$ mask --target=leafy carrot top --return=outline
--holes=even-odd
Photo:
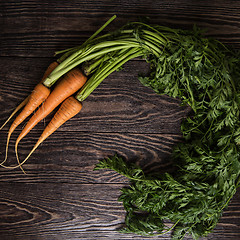
[[[151,65],[151,72],[149,76],[140,77],[140,81],[146,86],[151,87],[157,94],[166,94],[172,97],[177,97],[181,99],[183,104],[189,104],[192,108],[193,114],[183,119],[181,126],[183,141],[174,147],[172,157],[177,170],[171,173],[147,175],[137,166],[129,165],[120,157],[116,156],[100,161],[96,169],[110,168],[129,178],[131,182],[130,188],[122,188],[122,194],[119,199],[123,204],[127,212],[125,232],[132,232],[145,235],[160,234],[173,230],[172,239],[183,239],[186,234],[190,233],[194,239],[205,236],[214,229],[222,213],[239,186],[240,167],[239,156],[240,130],[239,112],[240,108],[240,88],[239,84],[240,74],[239,55],[233,52],[216,40],[204,38],[198,30],[186,31],[135,23],[135,36],[140,43],[144,44],[142,37],[146,31],[151,31],[164,39],[166,43],[159,56],[147,52],[147,60]],[[171,220],[174,224],[171,229],[165,226],[165,220]]]

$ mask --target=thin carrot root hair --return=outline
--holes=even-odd
[[[6,162],[8,153],[8,149],[11,135],[18,125],[19,125],[43,102],[44,102],[49,95],[50,94],[50,90],[42,84],[42,83],[49,74],[59,65],[57,61],[53,61],[49,66],[45,72],[41,81],[34,89],[32,93],[19,105],[18,106],[10,116],[0,129],[1,130],[12,117],[23,107],[25,108],[22,111],[16,118],[10,127],[8,133],[4,160],[0,163],[0,165],[4,167],[3,164]]]
[[[57,130],[60,126],[80,112],[82,108],[82,103],[72,96],[70,96],[62,103],[59,109],[55,114],[54,116],[50,122],[44,130],[42,134],[33,148],[26,158],[21,162],[20,162],[18,154],[18,149],[17,151],[19,141],[17,142],[16,143],[15,148],[18,165],[13,167],[8,167],[4,166],[5,168],[9,168],[11,169],[21,167],[29,158],[32,154],[44,140]],[[22,169],[24,173],[26,172]]]
[[[8,123],[17,112],[26,105],[29,99],[29,96],[25,98],[15,109],[8,118],[3,124],[0,128],[0,130],[2,130],[4,126]]]

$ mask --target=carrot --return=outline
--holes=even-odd
[[[86,77],[79,68],[75,68],[68,72],[63,78],[57,85],[55,88],[46,100],[38,110],[31,118],[26,125],[18,137],[15,144],[16,154],[17,156],[17,147],[22,138],[27,135],[32,128],[39,122],[43,119],[51,112],[62,102],[82,87],[86,81]]]
[[[72,96],[70,96],[63,102],[58,110],[50,122],[44,130],[42,134],[33,148],[26,158],[20,163],[17,155],[18,162],[19,164],[17,166],[11,167],[6,167],[9,168],[14,168],[21,167],[28,159],[31,155],[42,142],[60,127],[60,126],[80,112],[82,108],[82,103]]]
[[[41,82],[43,82],[48,76],[49,75],[50,75],[53,70],[59,65],[59,62],[57,61],[52,62],[50,65],[49,65],[42,78]]]
[[[117,17],[115,15],[110,19],[98,30],[83,44],[81,46],[57,52],[57,54],[64,53],[58,60],[59,64],[54,70],[51,74],[44,75],[43,85],[49,88],[61,77],[65,74],[71,74],[72,70],[73,69],[83,62],[88,61],[93,59],[97,60],[99,56],[104,56],[107,52],[111,52],[116,51],[119,47],[111,48],[110,51],[106,51],[108,41],[102,45],[101,44],[94,49],[94,43],[96,44],[99,40],[108,39],[109,35],[110,34],[106,34],[100,37],[95,39],[96,36],[112,21]],[[55,89],[59,89],[61,91],[55,91],[55,95],[49,96],[49,101],[46,101],[46,104],[43,104],[41,108],[37,112],[37,114],[32,117],[19,136],[16,142],[15,147],[17,149],[18,144],[25,135],[41,120],[49,113],[60,103],[69,96],[79,89],[85,83],[86,78],[83,83],[74,90],[74,87],[67,88],[68,83],[64,85],[63,83],[61,87]],[[30,99],[25,99],[24,102],[19,105],[18,109],[25,105]],[[91,70],[101,63],[103,61],[97,61],[97,64],[92,64],[95,66],[91,66]],[[66,93],[61,94],[62,89]],[[11,136],[11,130],[10,132],[8,142]],[[7,160],[5,159],[3,163],[0,163],[4,168],[2,164]],[[120,45],[120,50],[122,47],[120,43]],[[6,150],[8,147],[8,143],[7,144]],[[112,45],[115,45],[113,42]],[[116,45],[119,45],[118,42]],[[14,113],[11,117],[16,113]],[[7,152],[6,157],[7,159]]]
[[[17,160],[19,164],[13,167],[6,167],[11,169],[20,167],[23,171],[22,166],[36,149],[39,145],[59,127],[68,120],[72,117],[76,115],[81,109],[81,104],[82,100],[85,100],[88,95],[96,88],[99,83],[111,73],[123,65],[127,61],[142,54],[142,52],[137,50],[133,48],[134,49],[122,50],[119,52],[117,52],[119,59],[113,62],[108,62],[102,65],[100,72],[97,72],[90,78],[85,86],[88,86],[86,90],[85,88],[76,94],[75,98],[71,97],[64,101],[59,110],[54,116],[52,120],[49,124],[45,129],[41,136],[31,151],[25,159],[21,163],[18,157],[17,151],[17,147],[18,143],[16,142],[15,148]],[[97,62],[92,65],[93,67],[99,64],[97,59]],[[48,98],[45,103],[46,104]]]
[[[22,111],[16,118],[10,127],[8,133],[6,148],[5,158],[3,162],[0,163],[1,166],[7,159],[8,148],[11,135],[18,125],[19,125],[47,98],[50,93],[50,89],[44,86],[42,83],[51,72],[58,66],[58,62],[54,60],[49,66],[45,72],[41,81],[34,89],[30,95],[26,98],[23,101],[14,111],[3,125],[1,128],[14,116],[16,112],[20,110],[23,106],[24,108]]]
[[[26,105],[29,99],[30,95],[24,99],[15,109],[11,114],[9,117],[0,128],[1,131],[3,128],[11,119],[18,111]],[[55,61],[51,63],[45,72],[42,78],[41,83],[45,80],[50,73],[59,65],[57,61]]]

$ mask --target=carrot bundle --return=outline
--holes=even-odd
[[[31,151],[25,159],[21,163],[17,153],[18,152],[17,147],[21,139],[42,119],[41,115],[44,114],[45,117],[48,113],[48,109],[53,110],[49,108],[48,104],[55,106],[54,102],[59,101],[56,99],[61,99],[62,91],[59,90],[63,88],[59,88],[58,92],[52,92],[46,101],[42,106],[29,121],[19,136],[16,142],[15,148],[18,165],[14,167],[6,167],[10,168],[22,167],[22,164],[26,162],[27,160],[40,144],[58,128],[68,120],[74,116],[79,113],[82,107],[82,100],[85,100],[90,94],[107,76],[120,67],[126,62],[131,59],[142,55],[142,52],[136,48],[124,50],[115,53],[118,57],[115,61],[101,64],[101,70],[96,72],[92,76],[88,81],[85,87],[77,93],[75,97],[71,96],[64,101],[50,122],[45,129],[37,142]],[[46,105],[46,111],[44,111],[44,105]],[[101,62],[97,61],[98,65]],[[61,83],[55,87],[57,88]],[[23,173],[25,171],[22,168]],[[111,56],[112,58],[115,56]]]
[[[77,114],[82,109],[82,103],[91,93],[108,75],[117,70],[125,63],[130,60],[137,57],[143,56],[147,58],[152,55],[159,58],[163,49],[168,43],[164,35],[160,33],[158,29],[144,29],[139,36],[136,30],[133,28],[122,29],[120,32],[107,34],[96,38],[94,37],[104,28],[99,28],[101,29],[94,34],[83,44],[79,47],[68,49],[57,53],[65,53],[59,59],[60,64],[56,66],[50,74],[46,75],[45,80],[37,87],[44,86],[48,89],[58,82],[51,94],[46,93],[46,98],[43,98],[43,103],[34,115],[30,119],[18,137],[15,144],[15,148],[18,165],[11,167],[1,165],[6,168],[15,168],[20,167],[23,171],[22,166],[41,143],[65,122]],[[26,158],[21,163],[18,156],[18,144],[30,131],[35,125],[49,114],[61,103],[62,104],[50,123],[46,127],[36,144]],[[75,97],[71,96],[80,89]],[[87,82],[86,75],[90,76]],[[83,70],[78,69],[80,65]],[[35,103],[38,106],[42,103]],[[140,28],[143,25],[139,24]],[[29,111],[29,115],[32,113]]]
[[[31,118],[26,125],[17,139],[16,143],[16,147],[17,146],[19,142],[33,127],[50,113],[63,101],[68,97],[70,96],[82,87],[86,81],[86,77],[82,72],[80,69],[75,68],[66,74],[66,76],[62,79],[49,96],[46,100],[38,110]]]
[[[54,69],[61,69],[66,67],[68,65],[64,61],[70,57],[68,56],[81,56],[85,49],[86,44],[89,43],[91,46],[91,42],[93,42],[96,40],[94,38],[112,21],[114,20],[116,16],[113,16],[99,29],[83,44],[81,46],[61,51],[65,53],[57,60],[51,63],[46,71],[43,76],[41,82],[37,85],[29,96],[23,100],[21,104],[19,104],[9,117],[4,123],[1,127],[0,130],[4,127],[19,110],[24,107],[22,111],[17,117],[10,127],[8,132],[6,148],[5,159],[0,163],[3,167],[3,163],[7,160],[8,147],[11,135],[18,125],[19,125],[31,114],[46,100],[50,93],[50,88],[63,74],[58,75],[58,77],[54,79],[46,82],[46,80],[51,73],[52,73]],[[66,97],[61,100],[59,98],[59,103],[67,97],[71,95],[71,91]],[[76,88],[73,88],[76,92],[80,87]]]
[[[8,133],[6,147],[5,157],[4,161],[0,164],[1,166],[7,159],[8,149],[10,138],[13,132],[16,128],[19,125],[38,107],[44,102],[49,95],[50,93],[50,89],[44,86],[42,83],[49,74],[58,66],[58,62],[54,60],[49,66],[45,72],[41,81],[34,89],[30,95],[26,98],[23,101],[14,111],[3,125],[1,128],[2,129],[9,120],[23,107],[25,107],[24,108],[14,121],[10,127]]]

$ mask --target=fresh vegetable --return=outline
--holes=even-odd
[[[56,108],[59,104],[78,90],[83,86],[87,79],[80,69],[76,68],[66,74],[57,85],[46,100],[33,116],[31,118],[26,125],[20,134],[17,140],[16,141],[16,146],[23,137],[40,121],[44,118]]]
[[[46,100],[42,105],[30,119],[18,137],[15,144],[15,149],[17,158],[18,160],[17,149],[18,145],[22,138],[27,135],[32,128],[39,122],[43,119],[50,113],[61,103],[67,98],[70,96],[82,87],[86,81],[86,77],[82,72],[80,69],[76,68],[66,74],[57,85]],[[44,89],[49,89],[45,87],[44,87]],[[41,86],[43,86],[42,83]]]
[[[91,47],[91,41],[95,41],[95,37],[112,21],[114,20],[116,16],[113,16],[83,44],[81,46],[66,50],[64,54],[56,61],[50,64],[43,77],[41,81],[35,88],[32,92],[14,111],[6,121],[1,127],[0,130],[4,127],[9,120],[23,107],[25,107],[15,120],[10,127],[8,134],[6,148],[5,158],[0,164],[1,166],[6,167],[3,165],[7,159],[8,147],[11,135],[18,125],[22,123],[29,115],[33,113],[36,108],[46,100],[50,93],[50,88],[63,74],[63,73],[59,75],[52,80],[47,77],[55,70],[60,70],[63,68],[67,67],[67,63],[74,58],[68,56],[73,56],[75,57],[80,55],[81,58],[83,52],[87,50],[86,46],[87,42]],[[101,58],[101,53],[95,52],[94,57],[96,58],[100,56]],[[97,67],[96,63],[91,65],[91,71],[94,71],[94,67]],[[23,135],[22,133],[17,141],[16,146]],[[92,58],[91,54],[88,59]],[[80,87],[75,89],[76,92]],[[70,93],[66,97],[71,95],[71,91]],[[67,70],[70,70],[74,67],[72,67]],[[68,83],[65,84],[68,85]],[[18,155],[17,158],[18,160]]]
[[[9,137],[11,134],[17,126],[25,120],[40,104],[46,100],[50,93],[50,89],[46,87],[41,83],[39,83],[34,89],[31,95],[30,96],[28,101],[22,112],[20,113],[11,126],[9,130]]]
[[[44,86],[50,87],[62,76],[71,72],[73,68],[88,61],[93,61],[85,71],[87,75],[95,72],[91,78],[87,82],[82,91],[77,94],[76,99],[80,101],[84,101],[94,89],[110,74],[121,67],[126,62],[135,57],[146,55],[146,51],[144,49],[158,56],[162,53],[160,48],[155,46],[154,40],[151,33],[147,31],[144,32],[143,40],[140,41],[134,37],[134,29],[130,29],[125,31],[105,35],[104,37],[99,37],[97,40],[101,40],[99,43],[96,39],[91,39],[84,44],[77,48],[68,50],[64,55],[64,59],[60,58],[61,62],[43,82]],[[57,91],[56,94],[51,94],[42,106],[29,121],[21,133],[16,141],[15,148],[18,165],[14,167],[7,167],[3,165],[1,166],[8,168],[14,168],[22,165],[19,160],[17,152],[18,145],[21,139],[40,121],[44,118],[59,104],[64,100],[60,96],[61,91]],[[165,41],[162,37],[158,37],[158,43],[165,43]],[[67,89],[68,84],[60,90]],[[70,92],[66,97],[70,96],[74,92]],[[97,68],[99,64],[103,68]],[[51,104],[55,101],[58,104]],[[38,118],[37,116],[43,116]],[[52,99],[57,99],[56,101]],[[45,112],[43,113],[43,108]],[[107,62],[107,64],[103,63]]]
[[[73,117],[80,112],[82,108],[82,104],[77,99],[72,96],[70,96],[62,103],[59,109],[54,116],[50,122],[46,127],[35,145],[32,150],[26,158],[20,163],[19,159],[18,161],[19,165],[16,167],[21,167],[28,159],[31,155],[41,143],[55,131],[64,123],[68,120]]]
[[[49,74],[58,66],[58,62],[54,60],[49,66],[45,72],[41,81],[34,89],[30,95],[24,99],[22,103],[19,105],[17,107],[6,121],[2,126],[1,129],[5,126],[8,121],[23,107],[25,108],[21,111],[21,112],[16,118],[10,127],[8,133],[6,146],[5,157],[4,161],[2,161],[0,165],[4,164],[7,159],[8,149],[10,139],[11,135],[18,125],[19,125],[31,114],[32,114],[41,103],[44,102],[50,93],[50,89],[45,87],[42,83]]]
[[[95,88],[110,74],[114,71],[118,69],[126,62],[131,59],[141,55],[143,51],[139,51],[138,49],[133,48],[126,50],[122,50],[119,52],[115,53],[117,57],[116,61],[111,61],[101,65],[101,69],[94,74],[88,81],[85,87],[76,94],[75,98],[71,97],[65,100],[49,124],[45,129],[38,141],[35,145],[32,150],[25,159],[21,163],[18,157],[17,151],[17,147],[20,140],[36,125],[40,118],[36,122],[35,118],[37,118],[38,112],[48,116],[48,107],[44,106],[50,104],[52,112],[55,99],[59,99],[57,105],[62,101],[60,97],[63,91],[61,89],[58,94],[53,92],[56,90],[54,90],[46,101],[42,106],[29,121],[16,141],[15,149],[18,163],[18,166],[8,167],[5,168],[14,168],[21,167],[27,160],[40,144],[58,128],[64,123],[68,120],[74,116],[81,110],[82,106],[81,102],[86,99]],[[94,67],[92,66],[88,68],[88,71]],[[111,58],[113,60],[114,56],[112,53]],[[67,85],[63,88],[66,89]],[[53,98],[51,97],[54,93]],[[97,61],[98,65],[100,63]],[[95,62],[94,66],[97,64]],[[25,171],[22,169],[23,173]],[[71,84],[68,85],[71,86]],[[30,123],[33,122],[33,124]]]

